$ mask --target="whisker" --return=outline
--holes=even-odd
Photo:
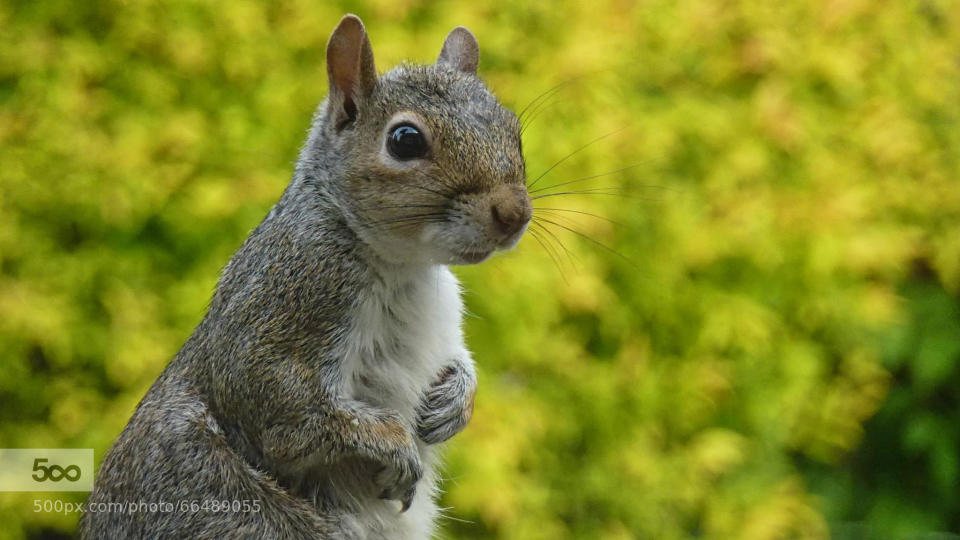
[[[400,217],[381,220],[369,223],[372,225],[391,225],[403,223],[418,222],[426,223],[427,222],[437,222],[446,221],[446,216],[403,216],[405,217]]]
[[[531,110],[530,115],[526,118],[524,118],[521,124],[520,135],[522,137],[530,126],[532,126],[535,120],[545,111],[557,103],[554,99],[558,92],[551,94],[533,109]]]
[[[614,131],[601,136],[594,139],[570,153],[556,162],[550,167],[538,176],[532,183],[528,184],[528,189],[532,188],[535,185],[546,175],[568,159],[573,156],[592,145],[598,142],[624,130],[627,127],[622,127]]]
[[[374,208],[379,209],[396,209],[419,208],[425,208],[446,209],[448,205],[442,204],[412,204],[410,205],[399,205],[383,206],[377,205],[364,207],[364,209],[370,209]]]
[[[455,517],[451,515],[443,513],[441,518],[451,521],[467,524],[475,524],[475,522],[473,521]]]
[[[577,190],[571,190],[533,195],[530,200],[536,200],[554,195],[567,194],[571,195],[576,194],[592,194],[596,193],[603,194],[620,194],[625,190],[621,187],[615,186],[598,186],[596,187]]]
[[[616,174],[645,165],[645,162],[640,162],[622,168],[602,173],[590,175],[559,183],[548,186],[545,186],[529,192],[531,193],[535,193],[571,184],[608,176]],[[671,189],[665,186],[647,186],[650,187],[661,187],[664,189]]]
[[[443,221],[447,219],[446,214],[438,214],[436,215],[424,215],[402,216],[380,220],[372,223],[377,224],[392,224],[412,221],[425,220],[436,220]]]
[[[391,225],[395,224],[413,222],[440,222],[447,221],[448,217],[446,213],[437,213],[433,213],[413,214],[389,217],[384,219],[372,221],[365,224],[367,226]]]
[[[633,261],[614,249],[598,241],[583,233],[572,228],[551,220],[544,218],[539,218],[539,220],[562,228],[587,240],[615,255],[628,263],[635,268],[639,269],[639,266]]]
[[[542,194],[531,197],[531,200],[537,200],[552,197],[567,195],[605,195],[637,200],[646,202],[650,202],[656,199],[648,197],[640,197],[622,194],[622,188],[608,187],[597,188],[559,192]]]
[[[570,251],[558,236],[541,223],[535,223],[535,225],[541,229],[545,233],[563,250],[567,257],[569,264],[576,271],[576,261],[580,261],[571,250]]]
[[[535,108],[537,104],[544,100],[548,99],[559,91],[563,87],[577,80],[580,76],[563,81],[557,84],[540,94],[528,103],[517,115],[517,119],[523,124],[524,116],[530,111],[532,112],[531,107]]]
[[[542,248],[547,254],[553,263],[564,282],[568,282],[563,269],[553,250],[552,246],[548,247],[548,244],[541,237],[541,232],[531,227],[528,231],[532,237]],[[532,222],[532,225],[537,225],[541,228],[543,226]]]
[[[522,120],[529,109],[537,103],[549,95],[552,95],[562,88],[589,76],[604,72],[613,70],[615,68],[603,68],[586,72],[564,80],[545,91],[540,94],[528,103],[517,115],[518,120]]]
[[[453,175],[450,175],[448,171],[438,162],[434,163],[440,169],[444,176],[438,176],[428,173],[424,173],[430,178],[437,182],[442,186],[449,189],[453,192],[456,192],[456,187],[452,179]],[[446,194],[448,199],[452,194]]]
[[[383,224],[376,226],[366,226],[367,229],[372,229],[381,230],[385,229],[389,225],[394,225],[394,228],[397,229],[430,223],[444,223],[444,220],[426,220],[422,221],[415,221],[405,222],[390,224]]]
[[[423,186],[418,185],[414,184],[408,184],[408,187],[411,187],[424,190],[438,195],[445,199],[449,199],[449,194],[444,192]],[[427,176],[435,180],[440,180],[433,176],[428,174]],[[449,187],[448,185],[444,187]]]
[[[402,219],[410,217],[423,217],[440,216],[444,216],[447,214],[446,211],[428,211],[426,212],[413,213],[405,214],[399,214],[391,216],[387,216],[385,220],[401,218]],[[382,207],[376,207],[378,209]]]
[[[540,234],[537,229],[528,228],[528,233],[551,257],[552,260],[553,257],[550,251],[544,244],[540,236]],[[554,260],[554,265],[557,262]]]
[[[569,209],[557,208],[533,207],[534,213],[538,211],[550,213],[561,212],[566,212],[590,216],[599,219],[621,226],[626,226],[622,223],[600,215],[588,212]]]

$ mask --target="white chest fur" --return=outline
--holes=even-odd
[[[343,341],[348,345],[344,360],[344,390],[347,396],[373,405],[397,410],[412,423],[415,409],[423,393],[445,365],[466,354],[461,330],[462,304],[458,282],[446,266],[433,266],[409,275],[392,277],[387,281],[379,282],[359,299],[357,311],[353,314],[349,337]]]
[[[357,310],[353,315],[344,353],[343,395],[374,406],[396,410],[414,427],[416,419],[416,408],[429,385],[436,379],[442,368],[457,358],[470,362],[463,340],[461,325],[463,308],[458,281],[446,266],[433,266],[411,274],[393,277],[378,283],[358,299]],[[372,500],[365,512],[355,518],[358,537],[373,539],[427,539],[431,534],[436,508],[432,498],[436,489],[435,458],[432,448],[420,444],[424,473],[411,508],[400,515],[396,502]]]

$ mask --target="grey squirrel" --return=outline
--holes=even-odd
[[[332,33],[326,50],[330,95],[319,105],[289,187],[224,268],[205,318],[149,390],[102,464],[80,525],[81,538],[316,538],[423,539],[434,534],[437,445],[462,430],[471,417],[476,380],[472,358],[462,339],[460,287],[447,265],[479,263],[495,251],[512,248],[524,233],[532,213],[516,115],[502,106],[476,74],[480,54],[475,36],[461,26],[450,32],[434,65],[402,65],[378,77],[369,39],[359,18],[347,14]],[[106,503],[137,504],[136,512]],[[143,503],[165,503],[151,511]]]

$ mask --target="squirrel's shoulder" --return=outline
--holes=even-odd
[[[302,331],[314,334],[333,331],[342,323],[349,308],[362,291],[370,285],[371,270],[362,253],[362,246],[338,214],[306,217],[278,204],[257,227],[233,256],[221,274],[205,323],[217,327],[215,331],[228,335],[236,334],[249,338],[258,335],[268,335],[280,330],[287,334]]]

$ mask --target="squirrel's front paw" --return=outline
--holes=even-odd
[[[417,483],[422,478],[422,468],[418,451],[415,446],[397,452],[391,456],[389,460],[377,474],[375,478],[376,485],[380,491],[379,497],[383,499],[400,501],[402,505],[401,512],[406,512],[412,503]]]
[[[425,443],[434,444],[446,441],[465,427],[472,414],[476,384],[476,379],[470,368],[458,363],[446,367],[442,370],[437,381],[428,390],[418,408],[417,432],[420,439]]]

